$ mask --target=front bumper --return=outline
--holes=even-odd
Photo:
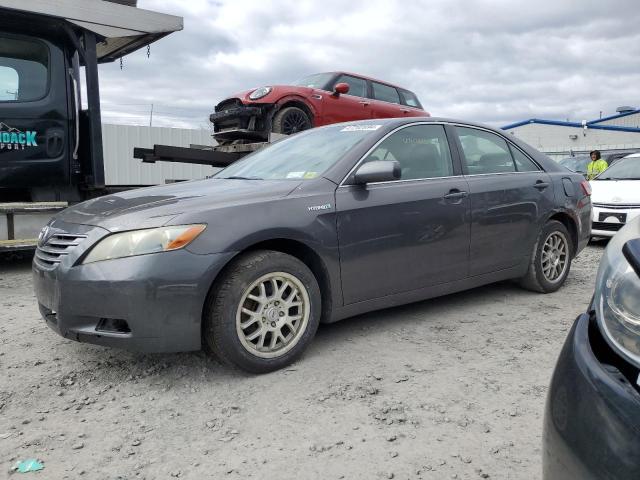
[[[636,217],[640,215],[640,207],[626,208],[616,205],[594,204],[592,215],[592,236],[603,237],[612,237],[627,223]]]
[[[109,233],[101,229],[94,228],[84,232],[88,237],[64,257],[60,263],[52,265],[43,264],[36,255],[32,268],[34,287],[41,314],[50,328],[62,336],[77,341],[143,352],[168,352],[197,350],[201,348],[201,319],[207,295],[216,276],[233,254],[196,255],[185,249],[168,252],[76,265],[77,261],[97,240]],[[104,329],[105,323],[114,322],[128,326],[123,330]],[[72,231],[80,226],[66,225],[62,227],[58,221],[53,225]]]
[[[271,112],[274,106],[270,104],[244,104],[238,99],[230,99],[222,102],[215,107],[215,112],[211,114],[209,118],[214,126],[214,137],[218,142],[241,139],[258,140],[264,141],[268,140],[270,129],[271,131]]]
[[[555,369],[547,398],[544,423],[543,444],[543,479],[548,480],[593,480],[606,478],[610,480],[640,478],[640,394],[630,382],[629,365],[622,366],[620,358],[615,358],[600,335],[594,320],[584,313],[575,322],[564,345]],[[627,374],[622,373],[618,367],[622,368]],[[598,357],[607,359],[602,362]]]

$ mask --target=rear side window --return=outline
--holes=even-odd
[[[42,43],[37,41],[17,39],[0,36],[0,102],[16,101],[21,102],[34,101],[42,98],[47,94],[48,82],[49,56],[47,47]]]
[[[540,170],[536,164],[519,150],[512,145],[509,145],[514,159],[516,164],[517,171],[523,172],[534,171],[538,171]]]
[[[468,174],[483,174],[516,172],[515,164],[506,141],[497,135],[481,130],[463,127],[456,127],[457,132],[462,146],[464,161],[466,165]]]
[[[367,97],[367,89],[366,80],[359,78],[347,75],[341,75],[336,81],[334,85],[338,83],[347,83],[349,86],[349,90],[348,95],[363,97]]]
[[[393,103],[400,103],[400,99],[397,90],[393,87],[375,82],[372,82],[373,88],[373,97],[378,100]]]
[[[407,90],[401,90],[402,96],[404,100],[404,102],[403,103],[409,106],[418,108],[422,108],[422,107],[416,95],[413,93]]]
[[[379,160],[394,160],[400,163],[402,175],[400,180],[436,178],[449,176],[453,174],[452,160],[443,125],[415,125],[398,130],[387,138],[366,158],[364,162]]]

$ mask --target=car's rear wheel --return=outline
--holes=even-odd
[[[558,221],[550,220],[543,228],[539,235],[533,250],[529,267],[527,274],[520,279],[520,284],[527,289],[543,293],[550,293],[559,289],[565,281],[570,271],[573,253],[571,237],[565,225]]]
[[[294,257],[275,251],[255,251],[242,256],[232,263],[214,287],[204,314],[204,338],[207,345],[217,357],[227,363],[253,373],[263,373],[279,369],[291,363],[301,355],[311,341],[318,327],[321,311],[321,295],[315,276],[304,263]]]
[[[296,107],[286,107],[276,113],[273,119],[272,126],[272,132],[288,135],[311,128],[312,126],[312,121],[306,112],[300,108]]]

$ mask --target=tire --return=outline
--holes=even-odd
[[[316,279],[310,269],[295,257],[276,251],[262,250],[246,253],[232,262],[214,286],[205,306],[203,336],[207,347],[223,362],[252,373],[264,373],[280,369],[290,364],[300,357],[316,333],[321,315],[321,293]],[[292,305],[287,308],[288,301]]]
[[[276,113],[273,119],[272,126],[272,131],[276,133],[289,135],[301,131],[308,129],[312,127],[312,122],[307,113],[299,107],[286,107]]]
[[[542,293],[550,293],[558,290],[564,283],[570,271],[573,254],[573,246],[570,234],[565,226],[559,221],[551,220],[545,224],[538,237],[534,246],[528,270],[525,276],[520,279],[520,285],[527,289]],[[552,256],[548,257],[547,252]]]

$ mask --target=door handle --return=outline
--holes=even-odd
[[[545,181],[538,180],[533,187],[541,191],[545,189],[551,185],[547,182],[543,182]]]
[[[364,101],[360,101],[359,103],[365,106],[367,106],[371,103],[370,102]]]
[[[442,197],[446,200],[460,200],[468,196],[468,192],[464,191],[461,191],[457,189],[452,189],[446,194]]]
[[[64,138],[62,130],[57,128],[53,128],[46,131],[46,139],[45,143],[46,147],[46,155],[50,158],[54,158],[59,156],[63,153],[64,149]]]
[[[409,113],[409,110],[407,109],[402,109],[401,111],[406,114],[407,113]]]

